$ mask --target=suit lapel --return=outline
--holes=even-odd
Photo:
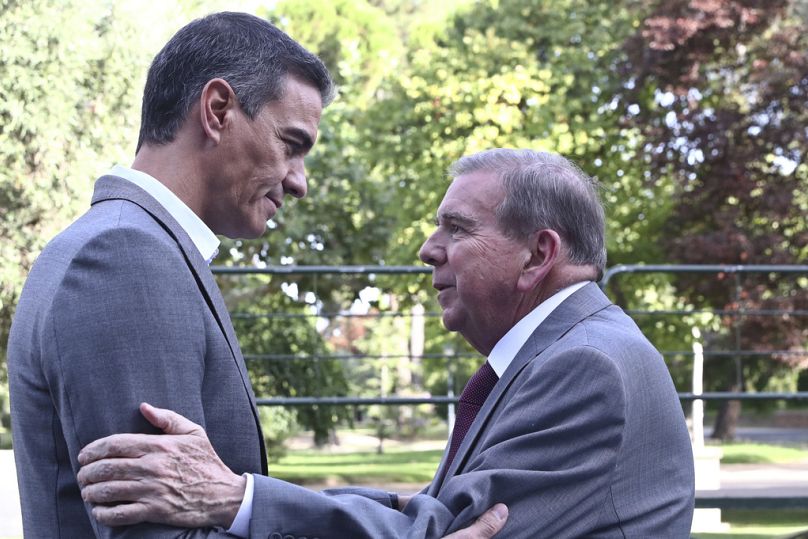
[[[540,357],[543,352],[582,320],[612,304],[595,283],[589,283],[573,294],[558,306],[536,329],[519,351],[489,395],[462,442],[448,470],[446,464],[447,451],[445,451],[434,480],[427,493],[436,497],[446,477],[452,477],[462,469],[476,445],[493,412],[502,400],[508,389],[526,366]]]
[[[126,180],[113,176],[103,176],[96,181],[92,204],[107,200],[126,200],[137,205],[152,216],[177,243],[192,273],[203,296],[227,341],[234,361],[239,371],[244,388],[248,395],[259,435],[263,474],[267,473],[266,465],[267,459],[254,395],[243,358],[226,305],[209,267],[188,235],[164,207],[138,186]]]

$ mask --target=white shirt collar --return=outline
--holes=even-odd
[[[537,306],[506,333],[497,343],[492,350],[488,358],[489,363],[499,377],[503,375],[509,365],[530,336],[549,315],[566,299],[575,292],[591,281],[583,281],[564,288]]]
[[[146,173],[119,165],[115,165],[107,174],[123,178],[135,184],[144,190],[156,200],[177,222],[186,232],[206,262],[210,263],[217,254],[220,241],[216,236],[198,216],[169,189],[158,180]]]

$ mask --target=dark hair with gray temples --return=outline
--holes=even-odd
[[[332,100],[335,92],[334,84],[328,71],[322,61],[269,22],[255,16],[243,13],[220,12],[193,21],[179,30],[155,57],[149,70],[143,96],[141,125],[137,150],[145,143],[164,144],[172,141],[207,82],[217,77],[226,80],[233,89],[245,114],[252,120],[265,104],[282,97],[286,76],[291,74],[319,90],[324,107]]]
[[[529,150],[505,149],[491,149],[461,158],[450,167],[449,173],[452,178],[478,171],[488,171],[496,174],[502,179],[505,190],[505,198],[496,211],[497,220],[505,233],[512,237],[523,239],[540,229],[551,229],[558,233],[564,241],[567,254],[571,262],[578,265],[593,265],[601,276],[606,264],[605,231],[605,217],[595,180],[589,177],[574,164],[560,155]]]

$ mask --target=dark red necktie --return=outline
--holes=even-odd
[[[481,407],[499,379],[496,373],[487,361],[483,365],[468,381],[459,399],[456,418],[452,434],[447,464],[447,469],[451,464],[457,451]]]

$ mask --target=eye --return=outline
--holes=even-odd
[[[282,141],[285,147],[285,152],[287,156],[293,156],[298,155],[304,153],[303,146],[300,142],[293,140],[287,139],[283,139]]]

